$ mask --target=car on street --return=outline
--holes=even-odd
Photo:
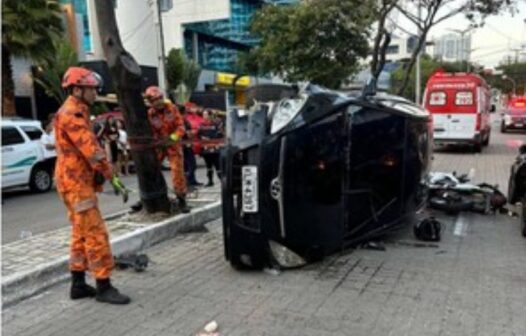
[[[504,110],[502,114],[501,127],[501,132],[504,133],[511,129],[519,129],[526,130],[526,97],[518,97],[512,99]]]
[[[483,147],[489,145],[491,132],[490,113],[496,108],[492,105],[490,88],[481,76],[470,73],[452,73],[438,72],[429,77],[424,95],[424,106],[431,113],[433,120],[434,142],[441,145],[458,144],[466,144],[471,146],[475,152],[481,152]]]
[[[13,187],[25,186],[29,186],[32,191],[37,192],[45,192],[50,190],[53,184],[53,172],[56,159],[56,155],[53,150],[51,154],[44,147],[40,140],[43,133],[42,127],[40,121],[17,118],[4,118],[1,120],[2,128],[2,190]]]
[[[426,110],[403,98],[386,94],[360,95],[348,95],[311,85],[302,88],[280,85],[260,85],[247,90],[249,106],[230,110],[227,120],[227,140],[222,156],[222,200],[225,256],[235,268],[260,268],[276,263],[283,267],[295,267],[342,249],[376,237],[407,223],[406,219],[424,206],[427,195],[426,178],[429,171],[432,146],[432,129],[430,115]]]

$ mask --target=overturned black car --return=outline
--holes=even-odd
[[[432,140],[430,116],[425,110],[402,98],[385,94],[361,95],[348,95],[310,85],[303,88],[267,85],[251,88],[247,95],[251,103],[247,109],[230,111],[227,123],[227,143],[222,156],[222,196],[225,257],[235,268],[260,268],[276,263],[282,267],[297,267],[335,251],[376,237],[403,224],[406,217],[425,205],[427,193],[425,180],[429,169]]]

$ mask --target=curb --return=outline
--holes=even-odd
[[[191,213],[168,218],[162,221],[115,238],[111,240],[112,251],[114,255],[118,255],[140,251],[156,244],[170,239],[174,237],[179,233],[183,231],[188,231],[200,227],[206,223],[221,217],[221,202],[217,201],[198,208],[193,208]],[[2,306],[4,307],[12,305],[20,301],[35,295],[52,286],[60,282],[69,278],[68,264],[69,260],[69,256],[64,256],[47,263],[43,264],[30,271],[11,275],[2,278]],[[119,213],[111,215],[114,219]]]

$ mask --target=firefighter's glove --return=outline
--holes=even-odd
[[[169,137],[169,138],[172,142],[176,142],[180,140],[180,138],[178,134],[174,132],[175,133],[172,133]]]
[[[116,195],[122,194],[123,202],[126,203],[128,199],[128,191],[120,179],[117,175],[113,175],[112,179],[111,180],[111,184],[113,188]]]

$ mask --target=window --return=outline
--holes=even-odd
[[[466,105],[473,105],[473,93],[471,92],[457,92],[456,95],[455,100],[455,104],[459,106]]]
[[[38,127],[32,126],[21,126],[22,129],[30,139],[31,140],[40,140],[41,136],[42,136],[42,132]]]
[[[429,101],[429,105],[436,105],[434,106],[441,105],[445,105],[446,103],[446,97],[447,97],[445,92],[432,92],[430,95]]]
[[[14,127],[2,127],[2,147],[7,146],[24,143],[24,139],[18,130]]]
[[[389,45],[386,50],[386,54],[397,54],[399,53],[399,49],[400,49],[399,45]]]

